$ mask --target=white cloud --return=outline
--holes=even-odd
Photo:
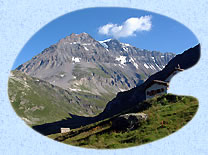
[[[150,31],[152,26],[151,18],[153,18],[150,16],[142,16],[139,18],[133,17],[128,19],[121,25],[114,24],[110,23],[100,27],[99,28],[98,32],[101,34],[105,35],[112,36],[115,38],[126,37],[131,36],[135,36],[136,34],[134,33],[141,31]]]

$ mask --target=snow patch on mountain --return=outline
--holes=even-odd
[[[107,49],[108,47],[109,46],[105,43],[100,43],[103,47]]]
[[[127,47],[123,47],[124,51],[127,51],[128,53],[128,48]]]
[[[107,40],[100,41],[98,42],[102,43],[111,41],[113,39],[105,39]]]
[[[130,58],[130,62],[132,62],[134,66],[138,69],[139,67],[137,63],[136,63],[132,57]]]
[[[118,89],[122,92],[126,91],[128,90],[120,88]]]
[[[127,47],[132,45],[125,43],[121,43],[122,47],[126,47],[127,45]]]
[[[113,39],[106,39],[108,40],[98,41],[103,47],[107,49],[108,47],[109,46],[105,43],[111,41]]]
[[[162,70],[162,68],[158,66],[159,65],[155,63],[155,65],[159,68],[157,69]]]
[[[69,90],[77,92],[77,91],[81,91],[81,89],[69,88]]]
[[[61,73],[60,77],[64,77],[66,75],[62,74]]]
[[[81,58],[76,57],[72,57],[72,62],[76,63],[79,62],[80,62]]]
[[[81,45],[86,46],[90,46],[92,44],[90,43],[84,43]]]
[[[152,70],[156,70],[154,66],[152,64],[150,65],[149,65]]]
[[[72,42],[69,44],[79,44],[76,42]]]
[[[149,69],[149,66],[145,63],[144,62],[144,67],[148,69]]]
[[[88,51],[90,50],[88,48],[84,46],[84,48],[87,52]]]
[[[150,57],[153,59],[154,63],[156,63],[155,60],[155,58],[154,57]]]
[[[123,65],[126,63],[126,56],[119,56],[121,57],[116,57],[115,61],[116,60],[121,62],[119,63]]]

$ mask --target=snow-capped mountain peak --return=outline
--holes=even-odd
[[[106,39],[108,40],[98,41],[104,48],[108,49],[108,45],[105,43],[111,41],[113,39]]]

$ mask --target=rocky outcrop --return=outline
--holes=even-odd
[[[127,114],[121,115],[117,117],[112,120],[112,129],[117,130],[115,131],[120,131],[133,130],[139,127],[142,121],[143,121],[147,120],[148,116],[147,114],[141,113],[131,113]]]

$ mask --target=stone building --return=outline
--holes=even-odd
[[[167,77],[164,81],[158,80],[154,80],[146,87],[145,91],[146,99],[148,99],[152,98],[156,95],[166,94],[169,87],[169,83],[172,77],[178,73],[179,72],[183,71],[183,68],[182,70],[178,64],[178,67],[173,70]]]
[[[167,93],[167,91],[169,84],[170,83],[158,80],[153,80],[151,84],[148,86],[147,86],[145,91],[146,95],[146,99],[152,98],[156,95],[159,95]]]

